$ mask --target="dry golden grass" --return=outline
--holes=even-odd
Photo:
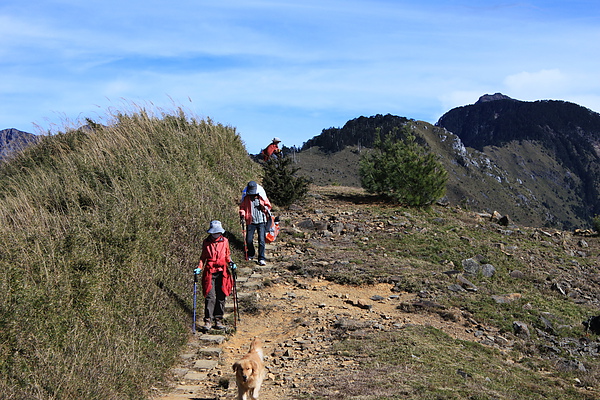
[[[198,262],[201,242],[211,219],[219,219],[236,234],[237,218],[236,202],[247,180],[257,180],[261,172],[248,156],[243,143],[234,128],[190,117],[180,109],[170,113],[157,111],[156,115],[144,110],[109,115],[109,123],[101,125],[88,120],[89,128],[74,129],[46,137],[0,167],[0,391],[6,399],[142,399],[148,382],[157,380],[171,363],[190,326],[192,270]]]

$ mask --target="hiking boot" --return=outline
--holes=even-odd
[[[224,330],[226,328],[219,319],[215,323],[215,329],[222,330]]]
[[[212,326],[210,322],[206,322],[203,327],[204,331],[207,332],[212,329]]]
[[[259,260],[258,263],[259,265],[264,266],[266,265],[266,261],[264,260]]]

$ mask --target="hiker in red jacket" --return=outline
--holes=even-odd
[[[226,297],[231,294],[234,282],[230,272],[228,266],[234,267],[230,254],[229,240],[223,236],[224,231],[220,221],[214,220],[210,222],[210,227],[207,232],[210,234],[203,242],[199,268],[202,269],[202,281],[203,295],[205,296],[204,319],[204,331],[212,330],[212,323],[214,319],[216,329],[224,329],[223,320]]]
[[[255,257],[256,253],[253,241],[255,232],[258,232],[258,258],[257,260],[259,265],[266,265],[265,250],[266,234],[267,224],[272,206],[265,194],[264,198],[260,194],[258,184],[254,181],[250,181],[246,187],[242,201],[239,207],[239,213],[242,224],[246,226],[246,259],[251,260]]]
[[[262,152],[263,157],[263,161],[267,161],[273,156],[279,155],[281,151],[278,146],[278,145],[281,141],[278,137],[274,137],[276,138],[273,138],[272,143],[267,146]]]

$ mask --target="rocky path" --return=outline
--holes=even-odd
[[[415,315],[403,315],[395,308],[400,302],[408,300],[411,295],[390,295],[390,286],[385,284],[364,288],[351,288],[317,280],[305,279],[291,283],[281,283],[265,286],[263,282],[277,277],[276,266],[245,268],[241,270],[238,285],[239,297],[256,296],[264,309],[257,315],[242,315],[236,331],[220,334],[216,331],[192,335],[178,366],[172,370],[173,386],[169,393],[158,395],[156,399],[169,400],[236,399],[235,378],[230,366],[247,351],[252,337],[257,336],[263,340],[268,374],[261,393],[262,400],[289,398],[311,388],[310,381],[333,370],[353,368],[354,360],[330,353],[333,344],[332,327],[336,326],[351,330],[366,326],[377,326],[381,329],[391,329],[407,323],[414,323]],[[440,327],[455,329],[441,319],[437,322]]]
[[[170,388],[162,390],[154,388],[154,400],[176,400],[235,399],[237,390],[231,365],[247,352],[251,339],[258,335],[263,341],[268,373],[260,394],[262,400],[289,399],[307,392],[318,393],[324,377],[335,376],[336,371],[349,372],[358,367],[357,360],[337,353],[332,347],[344,335],[360,335],[361,329],[398,330],[409,324],[431,325],[444,331],[453,337],[473,341],[476,333],[493,341],[496,333],[482,328],[472,329],[461,317],[446,319],[435,313],[410,313],[397,306],[417,300],[417,295],[393,292],[390,283],[357,287],[340,285],[316,278],[303,278],[291,275],[288,269],[290,259],[303,263],[328,262],[316,261],[285,241],[293,235],[280,235],[280,239],[267,247],[267,256],[273,261],[262,267],[250,262],[238,262],[239,268],[237,285],[240,302],[246,300],[258,307],[257,313],[243,313],[235,331],[190,334],[190,340],[177,365],[171,370],[172,384]],[[324,253],[329,248],[340,249],[347,245],[340,237],[326,236],[314,239],[321,243]],[[305,212],[290,212],[285,216],[293,229],[315,212],[314,208]],[[334,204],[328,204],[329,209],[316,210],[317,215],[340,212]],[[228,301],[229,312],[233,311],[231,297]],[[339,239],[337,246],[330,243]]]

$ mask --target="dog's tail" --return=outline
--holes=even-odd
[[[264,358],[262,346],[262,342],[259,337],[254,337],[254,338],[251,343],[249,352],[256,352],[259,356],[262,362]]]

